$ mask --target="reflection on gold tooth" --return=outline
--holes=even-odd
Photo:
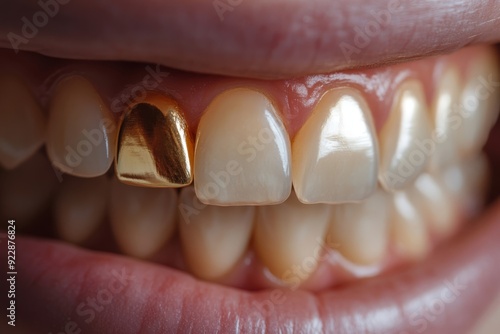
[[[436,89],[436,97],[431,107],[431,117],[436,135],[436,149],[433,153],[431,163],[434,170],[450,164],[458,159],[458,142],[463,132],[467,132],[469,129],[461,129],[461,120],[457,113],[460,100],[461,86],[461,81],[456,67],[449,67],[442,75]]]
[[[177,103],[171,98],[151,93],[144,101],[135,105],[125,113],[120,127],[116,157],[116,174],[119,180],[127,184],[151,187],[182,187],[190,184],[193,178],[192,173],[193,147],[187,123]]]
[[[339,88],[328,92],[323,96],[311,115],[295,137],[293,144],[293,182],[295,191],[300,201],[304,203],[341,203],[359,201],[364,199],[374,192],[377,185],[378,163],[378,147],[370,111],[366,102],[359,92],[351,88]]]
[[[114,178],[111,183],[111,196],[109,208],[109,215],[112,229],[116,240],[123,252],[129,255],[141,258],[148,258],[158,251],[171,237],[175,229],[176,216],[177,194],[174,189],[158,189],[128,186],[120,182]]]
[[[54,214],[58,233],[61,238],[72,243],[81,243],[88,239],[97,229],[99,225],[103,222],[105,216],[109,194],[109,182],[107,176],[102,176],[95,178],[85,179],[70,177],[69,176],[64,178],[61,188],[59,190],[54,203]]]
[[[389,197],[383,190],[378,190],[362,203],[337,205],[332,206],[332,219],[327,237],[328,243],[333,245],[337,245],[336,249],[340,252],[348,259],[358,264],[367,265],[375,264],[382,260],[386,254],[388,245],[389,229]]]
[[[379,179],[384,188],[389,191],[395,191],[403,189],[414,181],[426,166],[429,159],[428,155],[423,153],[418,144],[424,141],[430,139],[431,132],[431,128],[422,85],[418,81],[412,80],[404,83],[400,86],[395,96],[393,105],[388,119],[383,127],[379,136],[380,150],[380,172]]]
[[[294,192],[283,204],[271,206],[261,206],[257,208],[257,214],[254,232],[254,249],[260,259],[273,275],[288,285],[295,286],[306,280],[315,271],[323,251],[325,234],[331,217],[330,206],[323,204],[304,204],[299,202]]]
[[[424,219],[418,208],[412,203],[411,199],[406,192],[395,192],[393,196],[392,206],[393,205],[391,224],[391,231],[392,241],[396,247],[396,250],[399,254],[412,259],[421,259],[430,251],[430,240]]]
[[[215,98],[207,108],[201,119],[198,127],[195,152],[195,191],[201,202],[214,205],[261,205],[282,203],[289,196],[291,189],[291,151],[289,137],[280,117],[270,100],[262,93],[248,89],[239,88],[226,91]]]
[[[229,207],[203,205],[196,197],[193,187],[188,187],[181,190],[179,209],[180,213],[179,226],[180,235],[184,257],[192,273],[201,278],[208,280],[215,280],[227,274],[243,256],[247,249],[251,234],[255,212],[255,208],[250,206],[240,207],[235,206]]]
[[[43,143],[45,139],[45,118],[40,107],[26,86],[17,77],[0,77],[0,165],[7,169],[13,169],[18,166],[32,156],[35,152]]]
[[[12,171],[5,171],[0,174],[0,218],[5,219],[15,219],[18,227],[22,227],[28,224],[48,207],[53,194],[58,182],[57,177],[48,160],[41,152],[34,154],[31,158]]]
[[[457,204],[450,195],[445,188],[443,181],[439,179],[435,176],[429,173],[422,173],[419,177],[408,191],[408,195],[411,200],[422,216],[430,232],[439,237],[448,237],[454,232],[457,227],[459,217]]]
[[[73,76],[65,79],[59,83],[51,102],[47,134],[47,152],[52,163],[62,171],[71,175],[82,177],[94,177],[102,175],[107,172],[113,161],[114,157],[113,149],[115,145],[116,133],[116,127],[113,116],[90,82],[80,76]]]

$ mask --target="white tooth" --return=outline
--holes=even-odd
[[[293,144],[293,183],[298,199],[304,203],[342,203],[362,200],[374,192],[377,184],[378,164],[378,146],[376,141],[369,107],[359,92],[351,88],[342,88],[329,91],[323,96],[311,115],[295,137]]]
[[[43,153],[38,152],[22,164],[13,170],[0,173],[0,218],[16,220],[16,227],[21,228],[27,225],[35,219],[37,215],[45,212],[49,207],[50,201],[58,183],[56,173]]]
[[[356,263],[369,265],[374,264],[382,260],[386,254],[388,245],[389,229],[389,198],[382,190],[378,190],[374,194],[364,201],[360,203],[338,205],[332,206],[332,220],[327,238],[329,244],[336,245],[336,248],[347,258]]]
[[[254,90],[240,88],[227,91],[216,97],[208,107],[201,119],[198,127],[195,153],[194,172],[195,178],[194,183],[197,196],[203,203],[217,205],[253,205],[282,203],[289,196],[291,189],[291,152],[288,134],[274,106],[266,96]]]
[[[56,197],[54,205],[54,211],[57,229],[60,237],[67,241],[75,243],[81,243],[88,239],[98,228],[103,221],[106,213],[107,203],[109,192],[109,183],[107,176],[103,176],[95,178],[83,179],[66,176]]]
[[[255,208],[250,206],[242,207],[233,206],[229,207],[212,206],[203,204],[197,199],[193,187],[185,187],[181,191],[179,210],[181,219],[179,227],[184,257],[190,269],[196,276],[208,280],[216,280],[229,273],[242,258],[247,249],[251,234],[255,212]]]
[[[14,77],[0,77],[0,165],[8,169],[12,169],[18,166],[34,154],[43,143],[45,139],[45,118],[40,107],[36,102],[34,98],[25,85],[18,79]]]
[[[436,144],[436,149],[432,157],[432,165],[434,169],[438,169],[449,164],[458,159],[458,148],[457,143],[463,132],[468,131],[460,128],[462,124],[461,120],[456,113],[460,102],[460,78],[457,69],[450,67],[444,73],[441,78],[437,88],[436,97],[431,108],[431,117],[434,125],[436,136],[439,139]]]
[[[393,191],[400,190],[411,184],[426,166],[430,156],[422,147],[426,141],[430,140],[431,131],[429,118],[422,86],[418,81],[409,81],[401,85],[395,97],[390,115],[379,136],[380,148],[380,172],[379,179],[384,188],[389,191]]]
[[[419,259],[426,255],[430,249],[430,242],[424,219],[418,210],[411,201],[406,192],[397,192],[393,194],[393,213],[391,229],[392,239],[399,254],[415,259]]]
[[[468,157],[478,153],[486,142],[490,131],[497,119],[500,109],[500,70],[495,52],[489,52],[484,54],[472,64],[469,70],[461,101],[461,115],[464,123],[463,128],[464,130],[460,132],[458,143],[462,155]]]
[[[130,186],[123,184],[114,178],[112,183],[111,192],[111,198],[109,210],[111,225],[116,239],[124,253],[137,257],[144,258],[152,257],[171,237],[175,229],[175,225],[177,198],[177,192],[173,189],[168,189],[146,188]]]
[[[308,205],[300,203],[293,192],[288,200],[282,204],[271,206],[261,206],[257,208],[257,216],[254,234],[254,249],[259,258],[272,274],[287,284],[295,287],[308,278],[316,269],[323,249],[326,230],[331,216],[329,206],[321,204]]]

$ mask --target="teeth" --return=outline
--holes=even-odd
[[[383,259],[386,254],[388,245],[389,229],[389,202],[388,195],[381,190],[378,190],[371,196],[361,203],[351,204],[336,205],[332,207],[332,220],[327,238],[329,244],[338,245],[336,248],[348,259],[356,263],[364,265],[368,265],[377,263]]]
[[[190,138],[188,126],[176,102],[169,98],[158,95],[150,95],[142,102],[134,106],[125,114],[119,133],[116,166],[117,177],[123,182],[128,184],[155,187],[180,187],[188,185],[192,182],[192,164],[193,146]]]
[[[56,175],[49,162],[42,153],[35,153],[31,158],[12,171],[5,171],[0,174],[0,218],[12,219],[16,219],[16,226],[21,227],[27,225],[38,215],[48,208],[51,199],[57,184],[57,180]],[[3,216],[10,215],[7,217]]]
[[[56,93],[51,104],[48,126],[47,151],[52,163],[64,172],[73,175],[83,177],[94,177],[102,175],[108,170],[114,158],[115,134],[116,127],[113,116],[93,87],[85,78],[74,76],[64,80],[58,85]]]
[[[123,252],[129,255],[141,258],[146,258],[150,257],[158,251],[170,238],[174,232],[176,215],[177,195],[175,189],[159,189],[136,187],[126,185],[113,178],[111,189],[111,199],[109,208],[109,212],[111,224],[116,240]]]
[[[290,142],[285,128],[273,105],[268,98],[259,92],[247,89],[235,89],[225,92],[214,99],[201,119],[198,129],[195,153],[195,189],[197,196],[203,203],[217,205],[252,205],[281,203],[289,196],[291,189],[291,176],[290,165],[291,155]]]
[[[430,241],[427,232],[425,222],[417,207],[415,207],[410,198],[406,192],[397,192],[393,194],[393,216],[391,220],[392,224],[391,229],[392,239],[399,254],[415,259],[419,259],[426,255],[430,248]]]
[[[300,203],[293,192],[289,199],[282,204],[273,206],[262,206],[257,208],[257,216],[254,234],[254,246],[255,252],[273,275],[290,285],[296,285],[306,280],[316,269],[324,244],[324,239],[330,218],[330,209],[328,205],[320,204],[307,205]]]
[[[208,280],[215,280],[222,277],[231,271],[244,254],[247,249],[251,234],[255,212],[255,208],[250,206],[242,207],[225,207],[204,205],[198,201],[193,188],[189,187],[182,189],[179,208],[182,218],[180,222],[180,235],[185,259],[192,272],[199,277]]]
[[[55,200],[54,209],[57,230],[61,238],[67,241],[75,243],[81,243],[88,239],[97,229],[104,219],[106,212],[109,187],[109,182],[106,176],[102,176],[95,178],[86,179],[67,177],[65,178]]]
[[[18,79],[14,77],[2,77],[0,80],[0,165],[7,169],[13,169],[25,161],[34,154],[43,143],[45,138],[45,119],[39,106],[25,85]]]
[[[460,131],[458,138],[458,142],[462,154],[467,157],[478,153],[482,148],[486,142],[490,131],[497,119],[500,108],[500,79],[498,74],[500,70],[496,59],[496,55],[488,54],[484,59],[480,59],[474,63],[469,71],[467,81],[462,96],[461,105],[462,109],[461,111],[466,131]]]
[[[457,113],[460,94],[460,78],[456,69],[451,67],[446,70],[441,79],[437,88],[436,98],[431,109],[431,113],[436,135],[437,142],[436,149],[432,157],[432,164],[435,169],[440,167],[445,166],[458,159],[457,144],[459,138],[465,130],[460,131],[461,120]]]
[[[458,209],[453,199],[446,190],[442,182],[436,177],[428,173],[422,173],[416,181],[412,189],[408,191],[409,197],[422,216],[430,231],[432,233],[439,237],[443,237],[450,236],[455,229],[459,218],[456,213]]]
[[[429,155],[424,146],[426,141],[429,141],[431,132],[423,90],[421,84],[415,81],[410,81],[403,84],[399,89],[395,97],[394,103],[389,117],[380,134],[380,150],[381,158],[379,179],[386,190],[393,191],[402,189],[415,180],[416,178],[425,167],[429,159]]]
[[[359,201],[369,196],[375,189],[377,184],[378,162],[378,149],[371,118],[371,114],[366,102],[357,91],[349,88],[328,91],[322,98],[307,121],[296,136],[293,145],[293,184],[299,200],[304,203],[335,203]]]

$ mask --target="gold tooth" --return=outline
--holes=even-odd
[[[116,175],[120,181],[132,185],[152,187],[181,187],[189,185],[192,181],[193,144],[191,140],[187,123],[179,106],[176,101],[168,97],[151,93],[145,100],[131,107],[123,117],[118,136],[115,165]]]

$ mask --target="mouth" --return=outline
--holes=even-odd
[[[257,52],[267,52],[276,36],[238,44],[249,55],[237,62],[229,61],[241,31],[225,32],[227,49],[223,57],[207,45],[170,44],[146,51],[129,28],[126,12],[110,24],[101,39],[83,32],[76,40],[91,42],[90,47],[77,46],[66,32],[50,33],[50,26],[21,48],[38,52],[0,50],[0,178],[0,218],[12,227],[1,233],[2,240],[15,239],[15,325],[23,332],[234,332],[435,333],[469,333],[498,293],[500,250],[500,205],[496,202],[500,191],[498,146],[500,139],[500,68],[497,48],[485,45],[465,47],[453,38],[441,49],[416,32],[418,51],[368,43],[363,53],[352,53],[352,62],[326,56],[330,48],[317,46],[314,60],[299,51],[311,38],[287,45],[291,27],[281,22],[277,34],[284,42],[266,62]],[[159,29],[154,6],[143,14],[145,32],[155,29],[160,37],[174,31],[169,20]],[[264,22],[253,5],[242,3],[241,14],[262,27],[274,28],[278,23]],[[120,29],[132,37],[126,54],[113,42]],[[74,10],[89,11],[80,3],[53,18],[65,22]],[[309,16],[318,18],[310,33],[332,22],[313,11]],[[405,27],[389,10],[379,17]],[[207,17],[205,36],[220,31]],[[482,33],[477,42],[491,42],[496,38]],[[104,19],[107,6],[102,4],[103,12],[94,16],[97,23]],[[228,24],[238,27],[236,15],[227,15]],[[295,3],[284,7],[284,13],[295,13]],[[205,4],[188,11],[194,17]],[[226,17],[221,6],[214,18]],[[474,25],[468,25],[467,34],[475,34]]]

